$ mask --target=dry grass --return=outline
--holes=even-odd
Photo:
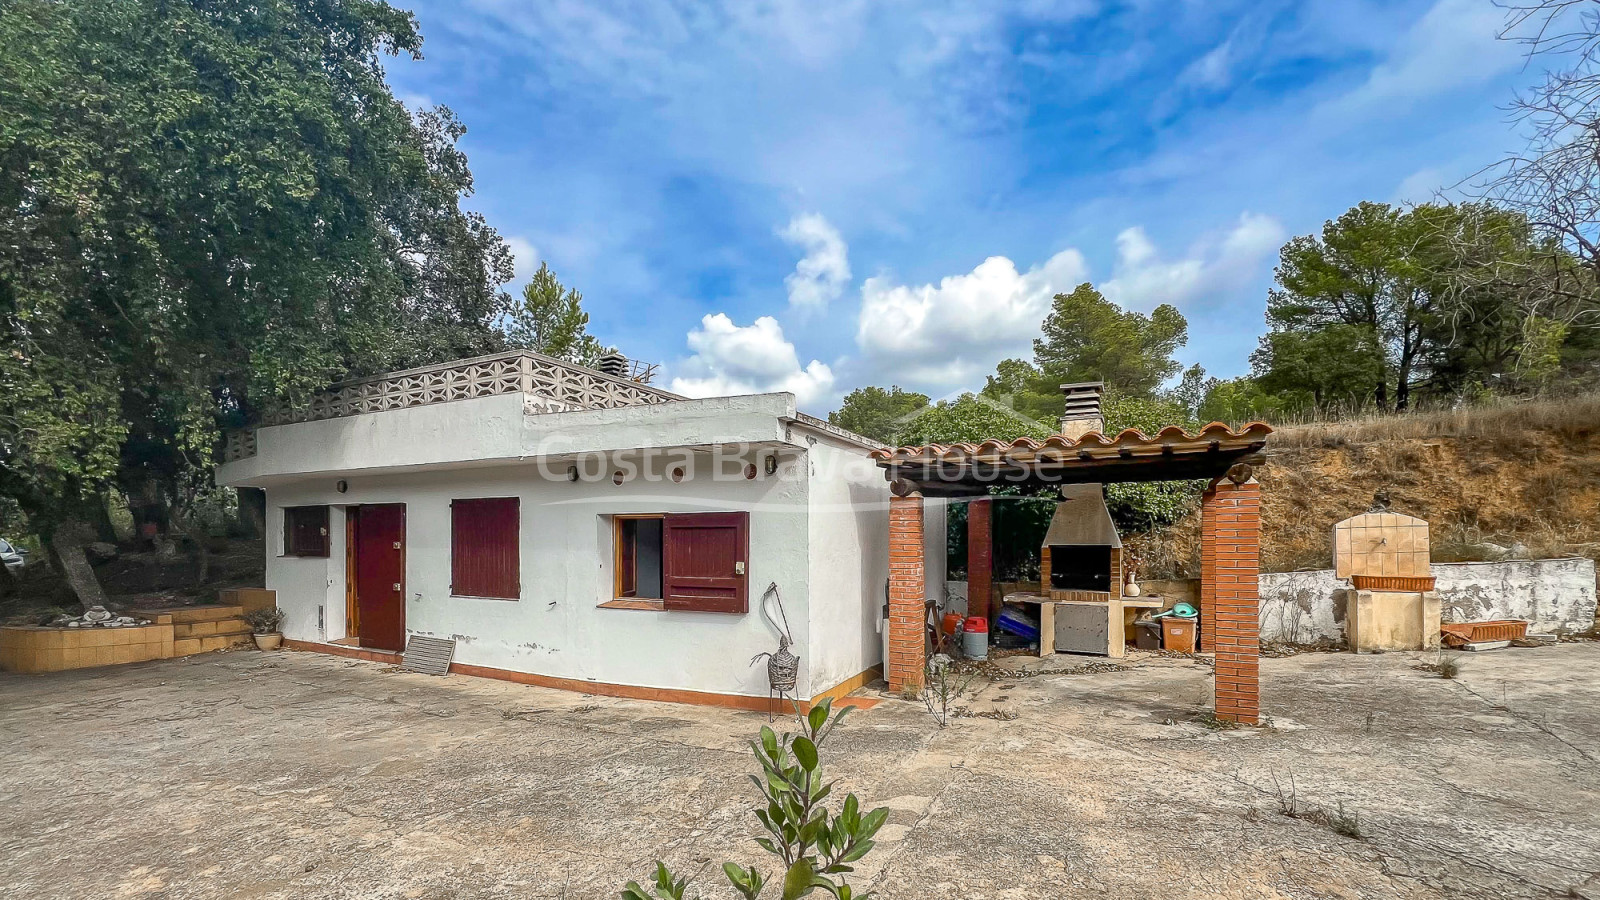
[[[1502,558],[1506,553],[1529,558],[1592,556],[1600,549],[1600,395],[1522,402],[1284,426],[1268,443],[1268,463],[1257,470],[1263,489],[1262,569],[1269,573],[1331,567],[1331,528],[1337,521],[1380,507],[1426,519],[1431,523],[1435,561],[1452,562]],[[1199,511],[1170,527],[1149,535],[1124,536],[1144,560],[1144,578],[1198,576]]]
[[[1472,437],[1493,442],[1503,451],[1524,452],[1534,446],[1527,440],[1531,432],[1549,433],[1567,441],[1584,441],[1600,430],[1600,394],[1562,398],[1518,401],[1506,400],[1451,409],[1397,413],[1366,414],[1351,418],[1286,424],[1280,426],[1270,442],[1276,449],[1328,448],[1406,440]]]

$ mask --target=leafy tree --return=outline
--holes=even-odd
[[[1414,212],[1430,221],[1430,242],[1435,245],[1433,273],[1442,290],[1435,316],[1427,323],[1431,354],[1431,390],[1456,396],[1471,392],[1476,384],[1505,392],[1538,391],[1554,379],[1564,367],[1564,347],[1584,341],[1600,327],[1600,291],[1596,290],[1594,273],[1545,229],[1530,222],[1522,213],[1482,203],[1445,207],[1421,207]]]
[[[1043,326],[1043,337],[1034,341],[1034,363],[1045,374],[1062,383],[1103,380],[1109,392],[1129,396],[1149,396],[1167,379],[1181,370],[1172,353],[1187,343],[1187,321],[1176,308],[1166,303],[1159,306],[1148,316],[1132,310],[1123,310],[1085,282],[1069,294],[1057,296]]]
[[[1245,376],[1226,380],[1213,378],[1206,382],[1204,397],[1197,412],[1196,421],[1202,423],[1221,422],[1235,426],[1250,421],[1277,418],[1287,411],[1283,398],[1267,391],[1253,378]]]
[[[889,810],[882,807],[863,814],[856,794],[847,794],[838,813],[831,813],[824,803],[836,783],[822,778],[821,749],[850,710],[847,706],[834,714],[830,700],[825,699],[800,718],[801,733],[778,736],[771,728],[762,726],[759,739],[749,744],[761,768],[761,776],[750,776],[765,801],[754,811],[766,834],[755,842],[783,866],[778,888],[780,900],[797,900],[819,889],[840,900],[869,900],[871,893],[857,894],[843,879],[873,848],[875,835],[887,820]],[[649,887],[630,880],[621,894],[623,900],[685,900],[690,879],[676,875],[659,860]],[[746,900],[756,900],[770,879],[756,867],[727,862],[721,870],[735,891]]]
[[[1021,437],[1046,438],[1057,431],[1055,427],[1000,404],[986,397],[967,393],[952,401],[942,401],[928,408],[911,420],[899,434],[899,442],[908,445],[935,443],[980,442],[988,439],[1011,440]]]
[[[1029,418],[1047,421],[1060,419],[1064,401],[1060,386],[1063,382],[1045,374],[1027,360],[1013,358],[1000,361],[995,374],[987,377],[981,396],[1014,409]]]
[[[322,0],[10,0],[0,25],[0,304],[0,488],[46,537],[62,522],[87,517],[114,485],[154,505],[194,502],[206,488],[222,428],[252,420],[267,405],[299,399],[339,378],[500,349],[504,339],[492,326],[510,302],[500,287],[511,275],[511,258],[496,231],[458,205],[473,183],[457,141],[465,129],[443,108],[412,116],[383,80],[382,54],[419,56],[421,39],[412,16],[383,2],[339,3]]]
[[[839,409],[829,414],[828,419],[830,423],[887,444],[899,443],[899,433],[912,419],[929,406],[930,399],[927,395],[903,390],[896,385],[887,390],[873,386],[855,389],[844,398]]]
[[[1279,396],[1290,408],[1310,406],[1322,408],[1335,404],[1357,406],[1373,396],[1374,385],[1384,379],[1383,355],[1374,331],[1365,326],[1333,324],[1312,332],[1282,331],[1265,334],[1252,358],[1259,390]]]
[[[1110,484],[1106,486],[1107,507],[1121,531],[1147,531],[1177,521],[1192,507],[1204,485],[1193,481],[1171,481]],[[1150,436],[1170,424],[1194,429],[1198,425],[1183,406],[1174,400],[1161,398],[1108,397],[1103,405],[1107,435],[1115,435],[1130,427]]]
[[[1421,236],[1414,220],[1387,204],[1363,202],[1324,226],[1321,236],[1296,236],[1282,248],[1276,275],[1277,287],[1269,291],[1267,321],[1274,332],[1294,332],[1306,337],[1336,326],[1346,326],[1345,337],[1359,333],[1371,334],[1369,363],[1379,372],[1363,393],[1374,398],[1380,407],[1389,407],[1391,390],[1395,409],[1406,408],[1419,366],[1423,363],[1424,317],[1431,313],[1433,297],[1426,288],[1424,262],[1414,251]],[[1300,354],[1283,354],[1298,361]]]
[[[982,390],[985,396],[1008,401],[1020,412],[1038,419],[1059,419],[1062,407],[1061,383],[1104,381],[1108,394],[1136,397],[1152,397],[1161,383],[1182,369],[1172,355],[1187,342],[1187,321],[1175,307],[1164,303],[1148,315],[1120,308],[1086,282],[1067,294],[1058,294],[1042,326],[1043,336],[1034,341],[1034,362],[1014,359],[1004,360]]]
[[[1417,392],[1456,396],[1472,384],[1495,384],[1511,390],[1539,386],[1560,367],[1560,349],[1573,331],[1600,321],[1593,278],[1558,243],[1542,238],[1522,214],[1486,204],[1426,204],[1404,210],[1365,201],[1325,225],[1321,235],[1295,237],[1282,248],[1276,286],[1269,294],[1267,319],[1271,328],[1257,361],[1267,390],[1295,390],[1324,402],[1322,395],[1370,397],[1382,408],[1407,409]],[[1371,379],[1360,389],[1348,378]]]
[[[1185,370],[1179,384],[1168,393],[1166,397],[1185,411],[1187,418],[1196,418],[1206,398],[1209,387],[1218,381],[1214,378],[1208,378],[1202,366],[1195,364]]]
[[[582,294],[576,290],[563,287],[546,263],[542,263],[523,290],[521,302],[514,306],[507,323],[508,342],[511,346],[531,350],[585,365],[594,365],[606,351],[605,347],[586,331],[590,317],[581,308]]]

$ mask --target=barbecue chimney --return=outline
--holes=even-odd
[[[1075,440],[1090,432],[1103,432],[1104,426],[1102,411],[1103,382],[1087,382],[1060,385],[1065,397],[1064,413],[1060,421],[1060,431],[1065,437]]]

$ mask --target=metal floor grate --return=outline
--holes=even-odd
[[[413,635],[409,638],[402,662],[402,668],[407,671],[433,675],[446,675],[455,650],[455,641],[451,640]]]

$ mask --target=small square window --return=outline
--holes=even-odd
[[[284,548],[283,555],[299,557],[329,557],[329,506],[300,506],[284,508]]]

